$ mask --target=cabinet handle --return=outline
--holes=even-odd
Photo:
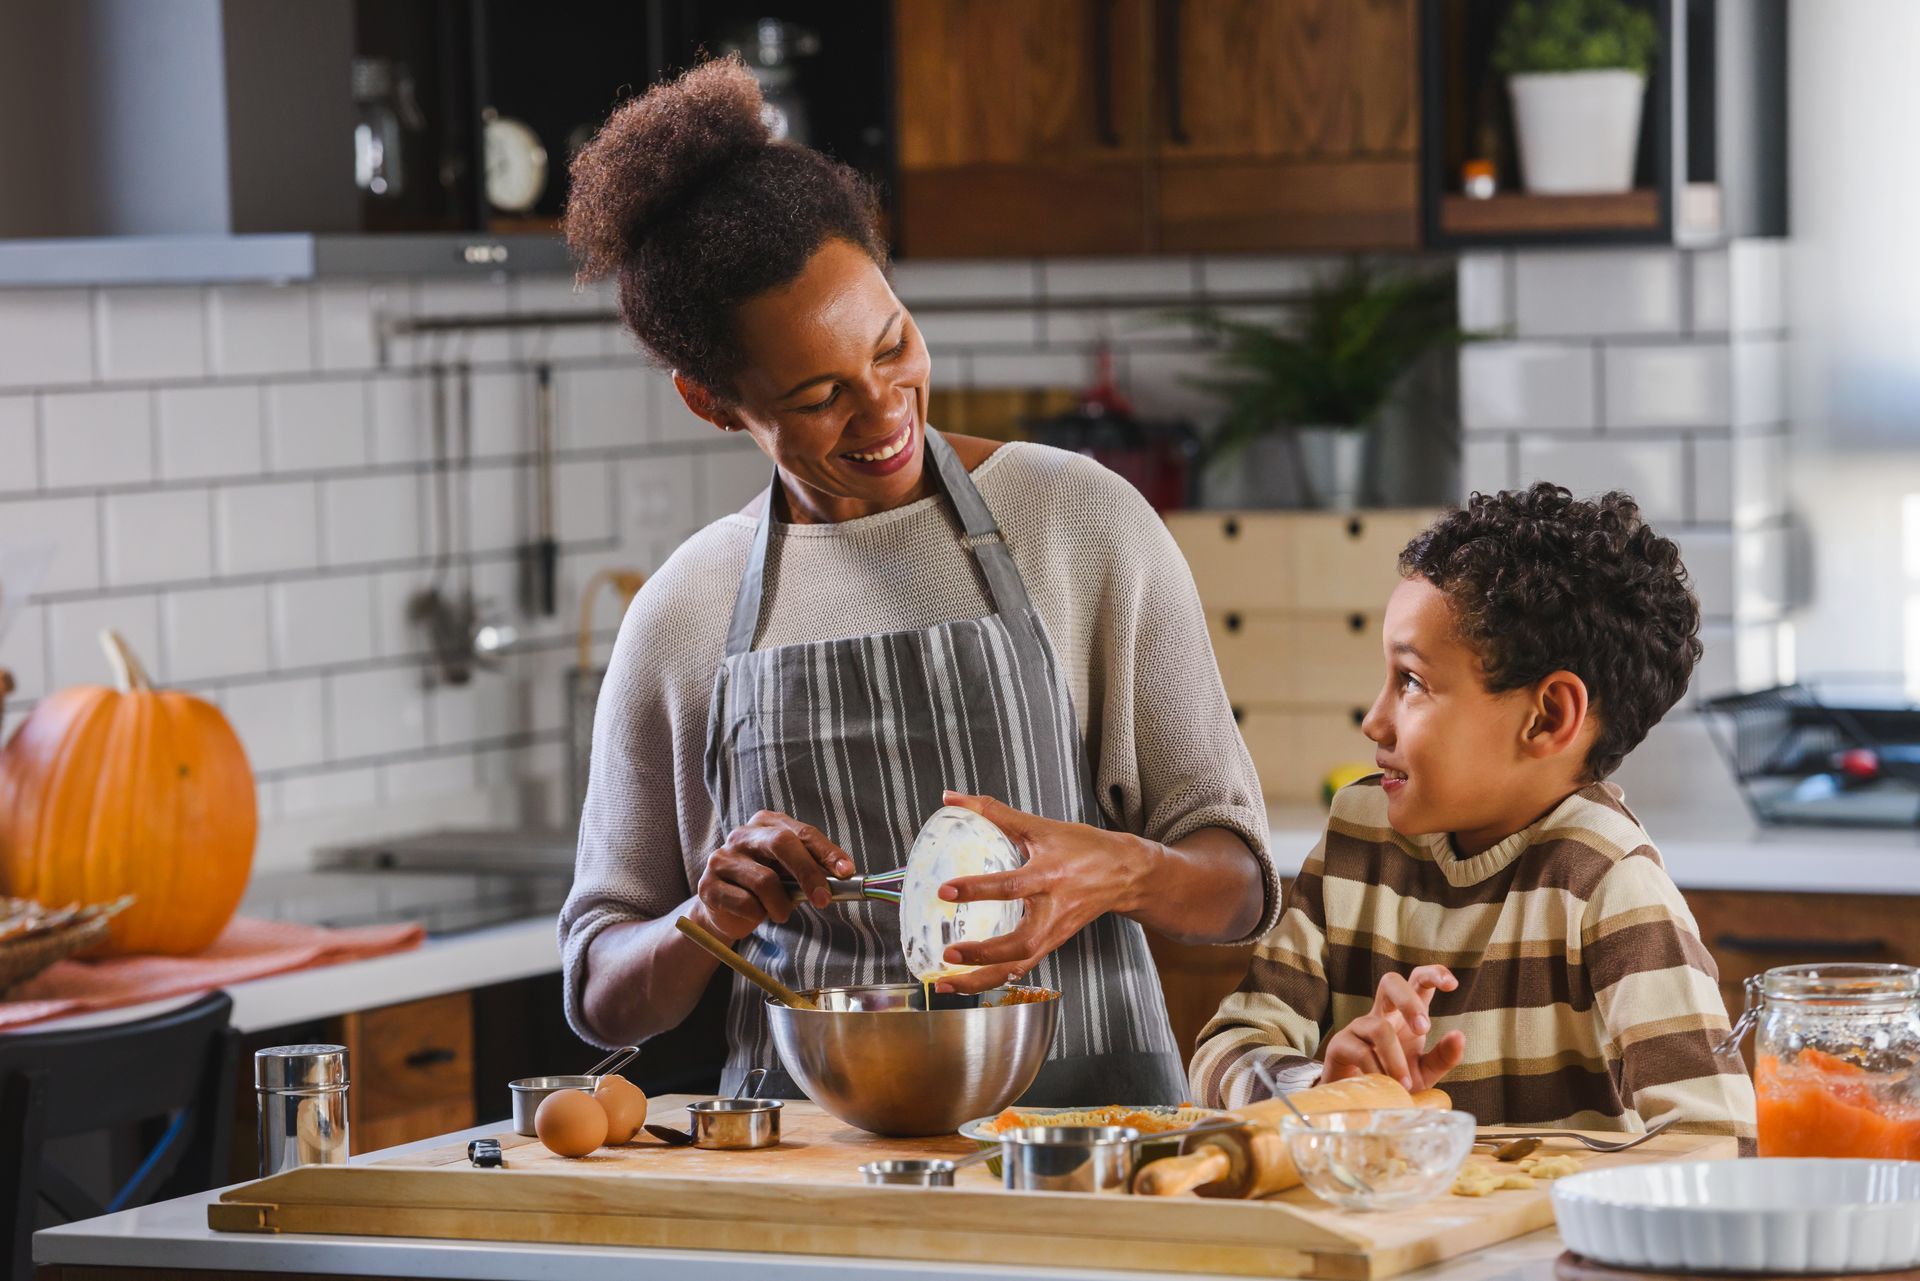
[[[1224,620],[1226,628],[1229,632],[1238,633],[1243,625],[1243,620],[1241,615],[1237,613],[1228,613]]]
[[[1238,706],[1232,706],[1230,709],[1232,717],[1236,724],[1242,723],[1244,718],[1244,709]]]
[[[1093,25],[1091,45],[1095,135],[1099,144],[1108,147],[1120,147],[1121,140],[1114,121],[1112,61],[1112,28],[1115,0],[1097,0],[1093,10]]]
[[[1354,708],[1350,710],[1350,715],[1353,725],[1357,728],[1362,726],[1366,717],[1366,709],[1358,708]]]
[[[1721,933],[1714,938],[1714,947],[1729,951],[1770,954],[1815,953],[1825,956],[1870,956],[1883,954],[1891,950],[1885,939],[1863,939],[1801,938],[1750,936]]]
[[[1357,539],[1363,535],[1365,527],[1362,518],[1354,517],[1349,519],[1346,529],[1347,534],[1350,538]]]
[[[1184,126],[1180,37],[1182,0],[1162,0],[1160,8],[1160,45],[1162,60],[1162,78],[1165,97],[1165,123],[1168,142],[1186,146],[1191,140]]]
[[[1349,615],[1348,622],[1349,630],[1357,634],[1364,631],[1366,627],[1366,619],[1364,614],[1357,612]]]
[[[1237,518],[1228,517],[1223,524],[1223,534],[1228,540],[1237,539],[1242,529]]]
[[[408,1054],[404,1060],[405,1065],[410,1069],[419,1070],[455,1061],[458,1056],[454,1050],[446,1047],[426,1047]]]

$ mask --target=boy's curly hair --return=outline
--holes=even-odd
[[[1576,500],[1565,487],[1541,482],[1524,491],[1472,495],[1464,509],[1449,514],[1408,542],[1398,561],[1403,576],[1420,575],[1448,596],[1459,633],[1481,658],[1488,689],[1497,693],[1529,685],[1557,670],[1569,670],[1585,681],[1599,726],[1585,765],[1589,781],[1609,775],[1683,694],[1703,650],[1698,638],[1700,614],[1676,545],[1645,524],[1632,497],[1613,491],[1593,501]]]

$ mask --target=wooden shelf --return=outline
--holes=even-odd
[[[1494,236],[1581,232],[1657,232],[1660,227],[1660,194],[1654,189],[1639,189],[1625,193],[1592,195],[1534,195],[1512,192],[1483,199],[1448,194],[1441,199],[1440,228],[1448,236]]]

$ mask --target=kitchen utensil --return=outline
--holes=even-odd
[[[638,1046],[621,1047],[583,1074],[534,1077],[511,1081],[509,1086],[512,1103],[512,1119],[515,1132],[528,1137],[536,1136],[535,1117],[540,1104],[549,1095],[563,1089],[593,1090],[602,1075],[618,1071],[638,1053]]]
[[[1010,1131],[1002,1136],[1003,1184],[1008,1190],[1046,1192],[1125,1193],[1133,1177],[1136,1144],[1142,1135],[1137,1128],[1118,1126],[1043,1126]]]
[[[1144,1167],[1134,1190],[1145,1195],[1180,1195],[1194,1190],[1207,1197],[1246,1199],[1262,1198],[1298,1185],[1301,1181],[1278,1126],[1295,1109],[1312,1115],[1364,1108],[1427,1108],[1443,1110],[1451,1105],[1442,1091],[1427,1091],[1411,1096],[1396,1080],[1377,1073],[1315,1086],[1243,1106],[1229,1113],[1247,1123],[1238,1129],[1209,1134],[1185,1141],[1182,1154]]]
[[[752,1150],[777,1145],[780,1140],[780,1115],[784,1104],[779,1100],[765,1100],[754,1097],[768,1074],[767,1069],[759,1067],[750,1070],[740,1093],[734,1097],[704,1101],[687,1105],[691,1126],[693,1146],[711,1150]]]
[[[1162,1105],[1115,1106],[1092,1108],[1017,1108],[1020,1119],[1029,1125],[1057,1125],[1128,1124],[1144,1131],[1136,1157],[1136,1168],[1179,1154],[1184,1136],[1201,1122],[1221,1118],[1241,1123],[1220,1109]],[[1000,1134],[1008,1127],[1000,1124],[1003,1113],[973,1119],[958,1127],[959,1135],[976,1143],[988,1154],[989,1171],[1000,1176]]]
[[[956,1169],[985,1161],[1001,1152],[997,1145],[956,1158],[898,1159],[865,1163],[858,1168],[867,1184],[930,1187],[954,1187]]]
[[[749,1071],[738,1094],[729,1100],[700,1101],[686,1106],[694,1116],[690,1119],[691,1129],[684,1131],[657,1124],[646,1124],[642,1128],[671,1147],[698,1146],[715,1149],[770,1146],[778,1142],[779,1118],[775,1114],[772,1124],[772,1139],[751,1144],[718,1142],[701,1143],[699,1116],[695,1109],[704,1108],[711,1114],[726,1110],[712,1105],[729,1103],[742,1104],[757,1102],[757,1095],[769,1072],[765,1067],[756,1067]],[[751,1137],[753,1126],[744,1121],[720,1119],[714,1123],[716,1131],[730,1138]],[[752,1110],[741,1106],[732,1110],[744,1114]],[[773,1105],[777,1111],[780,1106],[777,1102]]]
[[[37,543],[19,546],[0,546],[0,641],[4,641],[10,628],[33,593],[38,587],[55,554],[55,545],[50,543]]]
[[[349,1080],[346,1048],[331,1044],[299,1044],[259,1049],[254,1056],[258,1118],[257,1136],[261,1178],[305,1165],[347,1165],[350,1150],[347,1107]]]
[[[557,611],[557,543],[554,518],[554,390],[551,366],[543,362],[535,368],[535,459],[536,537],[527,551],[530,586],[530,603],[541,616],[552,617]]]
[[[1416,1204],[1444,1192],[1471,1150],[1475,1118],[1468,1112],[1408,1108],[1334,1112],[1317,1115],[1312,1122],[1289,1120],[1280,1124],[1289,1155],[1303,1182],[1323,1200],[1346,1210],[1371,1211],[1395,1209]]]
[[[987,1001],[968,1008],[914,1009],[926,997],[917,983],[816,989],[803,993],[820,1007],[809,1011],[769,1002],[766,1010],[777,1051],[789,1075],[814,1102],[848,1124],[882,1135],[921,1136],[952,1133],[964,1120],[999,1110],[1029,1088],[1050,1048],[1060,1015],[1058,993],[1045,992],[1040,999],[1003,1004]]]
[[[623,614],[646,581],[646,575],[635,569],[602,568],[590,576],[581,592],[577,663],[566,675],[568,753],[566,763],[566,779],[570,813],[577,815],[584,809],[592,752],[592,730],[594,716],[606,669],[594,661],[593,648],[595,608],[603,586],[613,589],[620,597]]]
[[[504,1168],[503,1154],[498,1141],[494,1139],[483,1138],[469,1141],[468,1154],[469,1163],[477,1168]]]
[[[1561,1234],[1570,1250],[1604,1265],[1656,1271],[1852,1274],[1920,1266],[1920,1163],[1890,1160],[1761,1158],[1755,1160],[1633,1165],[1581,1172],[1553,1182],[1551,1200]]]
[[[1475,1146],[1491,1146],[1495,1149],[1492,1153],[1495,1160],[1502,1163],[1510,1163],[1520,1160],[1536,1151],[1546,1141],[1538,1136],[1529,1136],[1507,1141],[1489,1138],[1475,1140]]]
[[[1281,1088],[1264,1061],[1256,1058],[1253,1064],[1254,1071],[1269,1091],[1271,1097],[1279,1100],[1297,1124],[1313,1129],[1314,1124],[1291,1098],[1289,1093]],[[1327,1169],[1334,1179],[1351,1191],[1362,1196],[1369,1196],[1372,1192],[1363,1179],[1348,1169],[1338,1159],[1330,1159],[1327,1164]]]
[[[1589,1135],[1572,1131],[1497,1131],[1476,1133],[1475,1144],[1507,1144],[1522,1140],[1564,1140],[1576,1143],[1590,1151],[1609,1153],[1626,1151],[1657,1137],[1674,1121],[1670,1116],[1660,1120],[1643,1132],[1617,1141],[1595,1139]],[[1520,1159],[1516,1157],[1500,1159]]]
[[[814,1009],[811,999],[789,989],[757,966],[741,957],[723,941],[690,918],[682,916],[676,920],[676,928],[720,961],[758,986],[785,1005],[800,1009]]]

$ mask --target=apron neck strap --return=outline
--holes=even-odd
[[[961,460],[939,433],[929,427],[924,432],[925,448],[938,488],[944,492],[963,527],[963,542],[979,566],[996,614],[1014,614],[1030,608],[1030,600],[1023,580],[993,516]],[[761,513],[737,596],[724,651],[729,657],[751,651],[756,638],[765,590],[769,542],[780,479],[776,468]]]

